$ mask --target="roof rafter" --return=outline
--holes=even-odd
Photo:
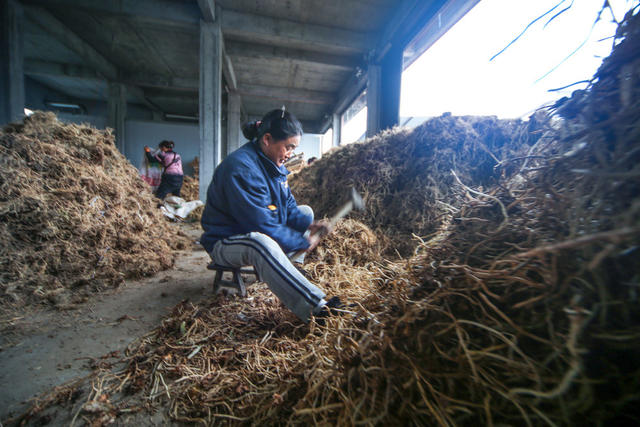
[[[331,105],[335,100],[333,93],[286,87],[276,87],[251,84],[239,84],[238,89],[238,93],[245,96],[275,99],[291,102],[295,102],[313,104],[320,104]]]
[[[372,34],[352,31],[312,24],[306,24],[288,20],[244,13],[240,13],[229,10],[222,10],[222,30],[227,38],[260,43],[267,43],[275,45],[324,52],[338,52],[344,54],[355,54],[367,51],[370,47],[373,40]]]
[[[119,77],[118,69],[89,44],[78,36],[51,14],[43,8],[30,6],[24,8],[28,18],[37,24],[43,29],[81,57],[102,76],[106,79],[112,81],[118,81]],[[139,102],[155,111],[159,108],[146,99],[143,91],[139,87],[130,85],[127,89],[134,97]]]
[[[213,22],[216,18],[216,8],[214,0],[197,0],[198,4],[204,20],[208,22]]]
[[[264,60],[271,60],[275,59],[284,60],[289,60],[296,63],[320,66],[342,71],[349,71],[353,69],[358,65],[358,61],[352,56],[338,55],[294,49],[290,49],[257,43],[247,43],[231,40],[226,43],[227,54],[232,57],[237,57],[250,58]]]
[[[368,50],[375,39],[372,34],[341,29],[315,24],[306,24],[288,20],[226,10],[217,9],[215,17],[221,19],[222,31],[226,37],[292,47],[302,49],[329,52],[339,52],[346,54],[362,53]],[[171,27],[180,27],[185,30],[195,32],[199,31],[199,21],[204,14],[196,3],[161,0],[121,0],[115,1],[85,0],[80,4],[73,0],[23,0],[28,4],[35,4],[51,7],[67,6],[85,10],[129,16],[140,22]]]

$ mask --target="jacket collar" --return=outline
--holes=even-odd
[[[251,143],[258,156],[264,165],[266,169],[271,176],[286,176],[290,173],[283,164],[283,166],[279,167],[270,159],[263,153],[256,139],[253,139]]]

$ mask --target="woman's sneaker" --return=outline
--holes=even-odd
[[[344,308],[345,307],[338,296],[334,296],[328,300],[326,304],[322,307],[319,313],[315,315],[316,323],[324,326],[325,322],[325,318],[329,317],[331,315],[341,315],[345,313]]]

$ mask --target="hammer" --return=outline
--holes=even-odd
[[[329,221],[329,228],[332,229],[337,223],[341,219],[351,212],[353,210],[364,210],[364,202],[362,198],[358,192],[352,186],[350,194],[350,200],[343,205],[338,211]],[[292,260],[296,259],[306,251],[304,250],[299,250],[289,257]],[[316,232],[312,234],[311,233],[310,237],[316,236],[319,232]],[[323,236],[317,236],[318,239]]]

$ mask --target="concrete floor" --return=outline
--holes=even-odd
[[[187,299],[194,302],[212,296],[213,272],[205,270],[210,257],[200,246],[194,244],[191,250],[180,252],[174,268],[143,280],[127,282],[118,289],[100,294],[76,309],[65,311],[45,311],[16,320],[13,327],[0,336],[1,349],[0,358],[0,420],[6,420],[22,413],[27,406],[28,400],[56,386],[78,377],[88,374],[90,361],[117,351],[122,356],[127,345],[134,340],[160,325],[160,321],[178,302]],[[192,226],[187,232],[194,242],[199,236],[199,230]],[[118,358],[107,358],[106,361],[115,362]]]

